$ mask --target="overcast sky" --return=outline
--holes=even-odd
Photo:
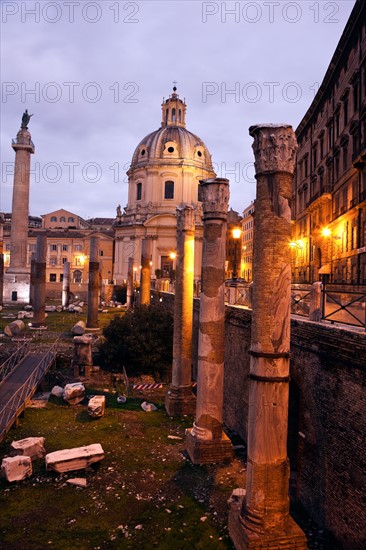
[[[266,122],[285,122],[297,126],[308,108],[324,75],[354,4],[354,0],[336,1],[256,2],[144,1],[11,1],[1,0],[1,65],[2,69],[1,124],[1,184],[0,211],[11,211],[13,151],[10,144],[19,129],[23,111],[27,108],[34,115],[29,126],[36,149],[32,162],[30,213],[36,216],[62,207],[85,217],[114,217],[117,204],[127,205],[127,170],[135,147],[145,135],[160,127],[162,98],[171,94],[173,81],[177,81],[178,92],[187,102],[187,128],[203,140],[211,153],[217,175],[230,178],[231,206],[240,212],[256,197],[252,166],[253,158],[248,128],[252,124]]]

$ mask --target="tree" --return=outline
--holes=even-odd
[[[106,364],[114,370],[121,370],[124,365],[131,376],[143,373],[163,377],[172,362],[173,324],[173,315],[162,303],[148,305],[137,306],[132,310],[128,310],[124,316],[118,315],[102,330],[105,340],[101,346],[101,351]]]

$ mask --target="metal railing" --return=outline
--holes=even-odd
[[[363,327],[366,331],[366,292],[350,290],[338,287],[333,284],[324,284],[322,291],[322,319],[333,323],[335,322],[352,326]]]
[[[17,349],[13,354],[9,356],[6,360],[0,367],[0,384],[11,372],[17,365],[21,360],[29,351],[30,344],[31,340],[25,340]]]
[[[302,316],[307,317],[309,316],[310,302],[310,291],[311,285],[307,284],[301,285],[296,284],[291,286],[291,314],[294,314]]]
[[[26,402],[32,395],[45,374],[56,358],[57,352],[57,346],[58,342],[56,341],[44,355],[38,364],[34,369],[32,373],[27,379],[12,396],[10,400],[4,405],[0,411],[0,442],[25,406]]]

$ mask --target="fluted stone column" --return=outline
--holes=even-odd
[[[151,239],[142,239],[141,262],[141,273],[140,296],[140,305],[146,305],[150,304],[151,288],[151,268],[150,263],[151,261],[152,243]]]
[[[134,264],[135,262],[133,257],[129,257],[131,258],[128,258],[128,263],[127,284],[127,308],[131,308],[133,304],[133,300],[134,280]]]
[[[70,262],[66,261],[63,265],[63,272],[62,293],[62,306],[64,307],[68,307],[69,305],[70,291]]]
[[[34,284],[33,307],[34,315],[32,325],[37,326],[43,325],[45,320],[45,310],[46,288],[46,269],[47,247],[47,237],[46,233],[42,233],[37,236],[35,269],[34,276]]]
[[[289,461],[287,457],[290,327],[291,281],[291,261],[289,244],[291,240],[291,212],[290,203],[297,145],[296,138],[290,125],[253,125],[249,131],[254,140],[254,148],[257,188],[254,241],[254,267],[252,327],[251,331],[248,433],[248,446],[246,496],[242,501],[233,499],[229,515],[229,532],[236,549],[269,548],[274,549],[307,548],[305,535],[289,515]]]
[[[193,207],[186,204],[177,207],[177,235],[176,268],[174,307],[173,361],[172,366],[172,381],[165,398],[165,407],[169,416],[190,414],[194,415],[196,407],[196,400],[191,388],[192,372],[192,345],[193,311],[194,269],[194,244],[195,222],[195,212]]]
[[[218,462],[232,457],[232,446],[230,440],[223,431],[223,406],[224,360],[225,306],[224,300],[225,290],[225,270],[227,213],[229,194],[229,180],[220,178],[202,180],[201,185],[203,208],[203,224],[202,288],[200,296],[197,396],[196,419],[192,429],[186,430],[186,442],[188,454],[194,464]]]
[[[87,322],[86,327],[90,329],[99,329],[98,316],[98,305],[99,283],[99,237],[90,237],[90,244],[89,267],[88,297]]]

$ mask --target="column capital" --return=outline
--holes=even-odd
[[[295,166],[296,157],[296,153],[298,146],[295,133],[291,125],[283,124],[257,124],[249,128],[249,134],[255,139],[252,146],[255,157],[255,167],[257,175],[262,173],[271,172],[287,172],[293,174]]]
[[[190,231],[194,232],[195,226],[195,212],[194,207],[188,204],[182,203],[176,208],[177,220],[177,231]]]
[[[229,180],[224,178],[211,178],[200,181],[200,187],[203,210],[203,220],[212,219],[221,219],[226,221],[227,217],[228,204],[230,195],[229,188]]]

